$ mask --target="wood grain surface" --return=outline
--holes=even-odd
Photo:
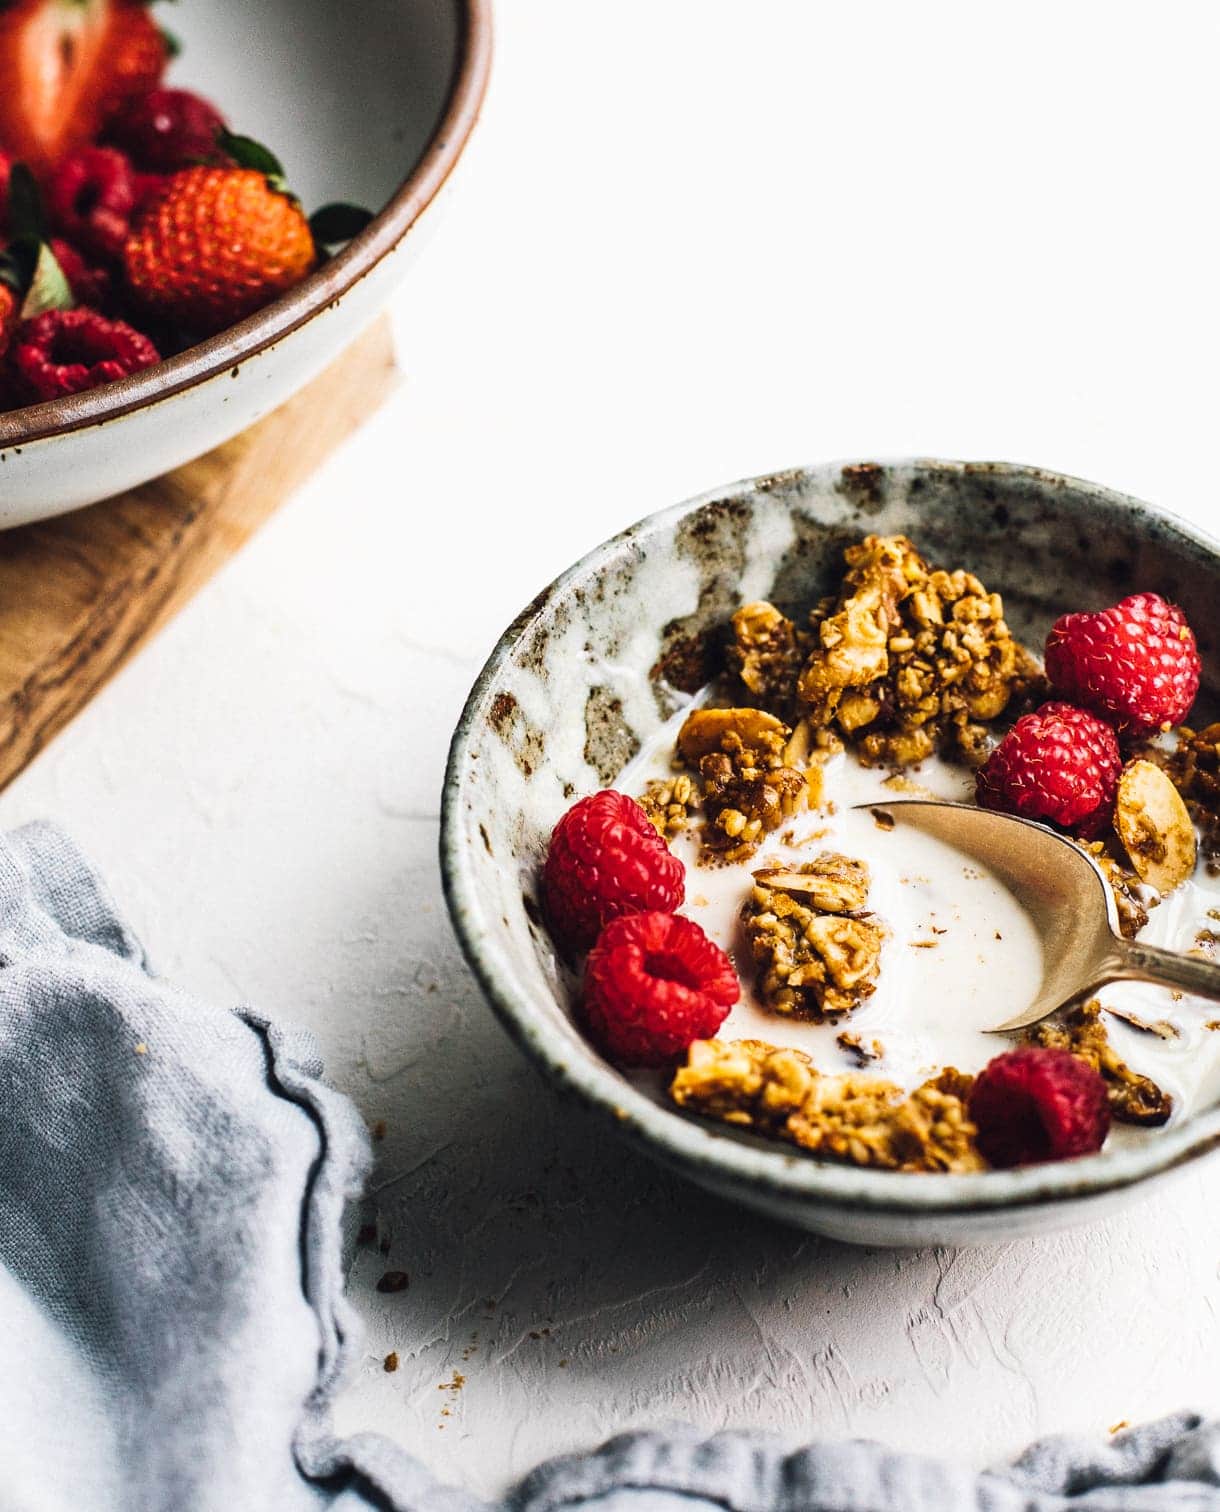
[[[0,788],[8,784],[143,642],[167,622],[393,389],[397,373],[389,323],[383,318],[299,395],[248,431],[205,456],[139,488],[69,515],[0,534]]]

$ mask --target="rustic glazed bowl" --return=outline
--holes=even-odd
[[[1214,698],[1220,641],[1220,547],[1147,505],[1083,481],[1011,465],[916,461],[799,469],[732,486],[648,518],[592,552],[531,603],[505,632],[473,690],[453,740],[444,790],[441,859],[451,918],[476,978],[513,1038],[554,1084],[602,1116],[608,1130],[706,1187],[781,1220],[852,1243],[914,1245],[1003,1239],[1090,1219],[1130,1199],[1145,1183],[1209,1152],[1220,1142],[1220,1112],[1206,1112],[1132,1146],[1069,1162],[979,1175],[915,1175],[863,1170],[824,1162],[685,1115],[657,1103],[597,1054],[572,1020],[568,991],[536,906],[540,865],[551,826],[576,796],[608,784],[675,706],[675,684],[690,691],[703,682],[706,640],[743,600],[765,596],[794,607],[811,603],[838,583],[844,546],[869,532],[905,532],[936,562],[967,566],[1003,593],[1008,618],[1017,634],[1037,645],[1059,612],[1102,605],[1137,589],[1157,590],[1182,604],[1196,630]]]
[[[274,147],[306,208],[340,199],[380,211],[366,231],[289,294],[237,326],[159,365],[115,384],[0,415],[0,529],[60,513],[141,483],[210,450],[274,409],[315,376],[368,325],[404,273],[474,125],[487,82],[491,44],[490,0],[361,0],[353,5],[319,0],[188,0],[169,19],[185,50],[170,79],[218,100],[236,128]]]

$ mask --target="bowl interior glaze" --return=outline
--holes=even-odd
[[[844,547],[868,532],[905,532],[936,564],[967,567],[1002,594],[1013,630],[1037,646],[1054,618],[1067,609],[1101,606],[1137,589],[1153,589],[1182,604],[1198,635],[1210,702],[1215,700],[1220,621],[1220,558],[1214,545],[1166,515],[1096,485],[1032,469],[1005,465],[918,461],[799,469],[733,486],[649,518],[591,553],[536,599],[508,629],[476,685],[453,742],[445,794],[441,863],[456,929],[483,989],[515,1038],[549,1077],[607,1116],[612,1127],[695,1180],[782,1218],[842,1238],[884,1243],[958,1242],[1062,1225],[1112,1204],[1145,1177],[1201,1154],[1220,1138],[1220,1115],[1202,1114],[1132,1148],[1054,1166],[976,1176],[907,1176],[835,1166],[689,1119],[650,1100],[588,1046],[569,1015],[570,985],[550,945],[537,905],[537,874],[551,826],[576,796],[609,784],[687,692],[705,682],[708,645],[740,602],[764,595],[787,607],[807,606],[838,582]]]
[[[184,48],[171,67],[167,82],[198,90],[216,100],[233,128],[266,144],[282,160],[289,184],[309,212],[335,200],[357,203],[376,213],[372,224],[288,293],[238,324],[136,375],[76,394],[0,414],[0,461],[16,462],[11,498],[0,492],[0,526],[24,522],[138,482],[131,464],[112,465],[103,442],[72,449],[72,460],[52,465],[44,446],[76,432],[108,425],[165,399],[240,372],[243,361],[276,348],[318,317],[334,311],[382,268],[441,190],[473,127],[487,82],[491,45],[489,0],[357,0],[345,5],[264,0],[252,7],[229,0],[187,0],[166,21]],[[168,467],[210,448],[289,395],[344,343],[323,335],[315,358],[298,341],[299,361],[289,355],[280,365],[299,367],[299,377],[270,379],[265,390],[229,406],[234,394],[216,394],[191,421],[178,445],[160,444],[156,462]],[[97,472],[96,485],[59,476],[72,466]],[[344,319],[345,341],[359,332]]]
[[[380,211],[419,159],[443,111],[458,59],[460,15],[450,0],[349,0],[346,4],[293,0],[260,0],[256,6],[236,0],[184,0],[165,20],[184,45],[182,55],[171,67],[170,82],[197,89],[217,101],[234,129],[267,144],[283,161],[290,183],[309,211],[328,201],[345,200]]]

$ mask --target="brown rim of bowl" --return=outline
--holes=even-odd
[[[491,0],[456,0],[461,16],[457,64],[443,114],[418,163],[382,211],[367,228],[332,259],[287,294],[231,328],[143,372],[114,383],[0,415],[0,451],[111,420],[231,370],[290,334],[344,295],[397,246],[439,192],[456,165],[476,122],[487,89],[492,47]]]

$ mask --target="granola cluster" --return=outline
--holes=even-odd
[[[1101,1005],[1095,998],[1055,1018],[1033,1026],[1026,1035],[1026,1042],[1037,1046],[1067,1050],[1096,1069],[1107,1084],[1111,1113],[1115,1120],[1143,1126],[1159,1126],[1167,1121],[1172,1111],[1172,1098],[1149,1079],[1129,1068],[1110,1044],[1106,1028],[1101,1018]]]
[[[698,774],[703,822],[702,847],[715,858],[730,862],[746,859],[756,850],[762,838],[807,805],[811,790],[807,772],[787,763],[792,730],[773,715],[755,708],[697,709],[685,721],[677,738],[676,755],[681,764]]]
[[[693,816],[699,809],[699,793],[695,782],[689,774],[681,773],[670,778],[650,781],[637,800],[662,838],[667,839],[686,830]]]
[[[741,681],[769,709],[850,741],[866,763],[907,767],[938,751],[977,765],[986,757],[987,725],[1040,689],[1043,680],[1036,660],[1014,639],[1004,619],[1002,600],[969,572],[932,569],[905,536],[870,536],[844,553],[848,569],[838,594],[823,600],[812,612],[809,631],[802,631],[769,603],[749,604],[734,617],[729,663]]]
[[[850,1012],[875,991],[885,930],[866,914],[870,873],[864,862],[834,853],[826,853],[796,867],[757,870],[743,912],[744,927],[757,970],[757,989],[763,1004],[774,1013],[818,1021],[834,1020]]]
[[[1176,742],[1171,751],[1152,746],[1143,754],[1164,768],[1185,802],[1188,810],[1202,830],[1201,850],[1208,872],[1220,876],[1220,721],[1197,731],[1185,726],[1178,728]]]
[[[856,1074],[821,1076],[804,1053],[754,1040],[727,1041],[711,1040],[692,1044],[686,1065],[677,1070],[669,1091],[678,1106],[822,1155],[868,1167],[909,1172],[966,1172],[986,1169],[974,1145],[975,1129],[965,1110],[972,1079],[948,1069],[910,1093],[881,1077]]]

